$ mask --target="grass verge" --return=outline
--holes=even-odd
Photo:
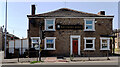
[[[33,61],[29,63],[31,64],[43,62],[45,61]]]

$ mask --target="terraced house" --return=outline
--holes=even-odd
[[[105,11],[101,11],[96,14],[88,13],[74,10],[66,8],[62,8],[54,11],[52,11],[45,13],[39,14],[35,14],[35,5],[32,5],[32,14],[27,16],[29,20],[29,27],[28,31],[29,45],[30,48],[35,48],[35,50],[39,50],[39,46],[40,44],[42,49],[43,49],[41,53],[45,56],[68,56],[72,55],[77,56],[106,56],[106,55],[108,51],[110,55],[112,52],[112,45],[110,37],[107,37],[107,35],[111,35],[112,33],[112,27],[113,17],[115,16],[105,15]]]

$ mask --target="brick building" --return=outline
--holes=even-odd
[[[3,29],[4,28],[0,27],[0,50],[2,50],[3,38]]]
[[[8,32],[6,33],[7,43],[6,48],[8,48],[8,41],[10,40],[21,39],[13,34],[11,34]],[[2,50],[4,50],[5,40],[5,32],[1,33],[3,34],[2,37]]]
[[[117,37],[115,39],[115,48],[116,48],[120,49],[120,30],[119,28],[115,34]]]
[[[39,50],[39,46],[40,44],[42,49],[43,47],[42,54],[45,56],[68,56],[72,55],[77,56],[106,56],[107,52],[112,53],[112,45],[110,37],[105,37],[105,35],[111,35],[112,33],[112,25],[113,17],[115,16],[111,16],[105,15],[105,11],[101,11],[97,14],[88,13],[74,10],[66,8],[62,8],[57,10],[45,13],[39,14],[35,14],[35,5],[32,5],[32,14],[27,16],[29,20],[29,27],[28,31],[29,45],[30,48],[34,48],[37,50]],[[104,37],[102,36],[103,34],[104,36]]]

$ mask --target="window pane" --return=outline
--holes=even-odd
[[[31,41],[35,42],[39,42],[39,40],[38,39],[34,39]]]
[[[92,24],[92,21],[89,20],[89,22],[87,19],[86,24]]]
[[[46,20],[46,24],[53,24],[53,20]]]
[[[39,48],[39,44],[35,43],[37,44],[33,44],[34,49],[35,48]]]
[[[92,40],[86,40],[86,43],[92,43]]]
[[[92,29],[92,25],[86,25],[86,29]]]
[[[102,48],[107,48],[107,44],[102,44]]]
[[[47,44],[47,48],[53,48],[53,44]]]
[[[53,25],[47,25],[47,27],[46,25],[47,29],[53,29]]]
[[[54,43],[53,40],[54,39],[48,39],[47,38],[46,43]]]
[[[107,43],[107,40],[102,40],[102,43]]]
[[[86,48],[93,48],[93,44],[86,44]]]

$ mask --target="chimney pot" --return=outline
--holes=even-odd
[[[101,11],[97,13],[99,14],[97,15],[105,15],[105,11]]]
[[[35,9],[36,11],[35,5],[32,5],[32,15],[35,15]]]

